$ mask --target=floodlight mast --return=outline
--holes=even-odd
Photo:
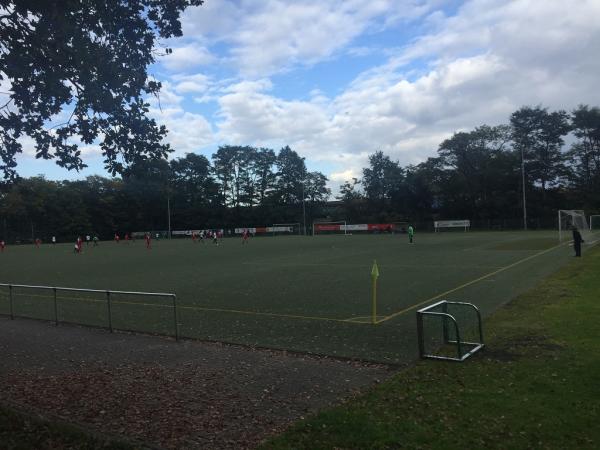
[[[170,202],[170,198],[171,197],[167,196],[167,203],[168,221],[168,234],[169,234],[168,238],[171,239],[171,219]]]
[[[306,219],[305,200],[305,190],[304,181],[303,179],[302,186],[302,197],[303,217],[303,235],[306,236]]]
[[[524,230],[527,230],[527,215],[526,202],[525,179],[525,175],[524,154],[524,150],[522,145],[521,147],[521,166],[522,184],[523,214],[523,218]]]

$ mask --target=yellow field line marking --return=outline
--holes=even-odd
[[[380,324],[425,304],[462,289],[497,274],[507,270],[534,258],[542,255],[567,244],[558,244],[558,245],[517,261],[511,264],[472,280],[452,289],[446,291],[399,311],[387,316],[382,319],[377,321],[376,324]]]
[[[300,319],[322,321],[327,321],[347,323],[364,323],[362,322],[355,322],[351,319],[341,319],[312,316],[260,312],[228,309],[224,309],[203,307],[178,305],[177,309],[185,309],[231,313],[261,316],[279,317],[286,318]],[[116,300],[111,300],[111,304],[122,304],[142,306],[165,307],[172,308],[172,305],[160,304],[153,304],[138,302],[132,302]],[[106,303],[105,299],[101,300],[81,297],[66,297],[58,296],[57,299],[66,300],[77,300],[87,302]],[[33,297],[49,299],[52,299],[52,294],[47,296],[36,294],[28,294],[14,293],[13,296]]]
[[[371,268],[372,264],[363,264],[341,263],[339,264],[333,263],[266,263],[262,262],[261,265],[268,265],[290,267],[305,266],[310,267],[314,266],[316,267],[320,266],[331,267],[346,267]],[[430,268],[447,268],[449,265],[440,264],[426,265],[404,264],[386,264],[385,268],[411,268],[415,269]],[[482,268],[497,269],[503,266],[498,266],[464,265],[460,268]],[[255,265],[255,263],[249,262],[242,262],[241,265]]]
[[[212,308],[192,306],[180,306],[179,309],[188,309],[219,312],[232,313],[251,315],[262,316],[280,317],[287,318],[301,319],[323,321],[328,321],[348,323],[353,323],[348,319],[341,319],[312,316],[295,315],[289,314],[271,313],[250,311],[227,309]]]

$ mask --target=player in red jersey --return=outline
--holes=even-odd
[[[249,234],[249,230],[247,229],[245,229],[242,234],[242,244],[244,244],[248,243]]]
[[[195,244],[197,240],[197,236],[195,231],[192,231],[191,237],[194,244]]]
[[[77,239],[76,243],[77,253],[81,253],[82,250],[83,240],[80,236]]]
[[[126,233],[125,236],[125,242],[128,243],[129,243],[130,237],[128,233]]]
[[[115,233],[114,238],[115,242],[118,244],[120,240],[120,237],[118,233]]]
[[[150,233],[146,233],[145,237],[146,247],[149,251],[151,248],[151,237]]]
[[[36,238],[35,240],[35,244],[37,248],[39,248],[41,243],[41,239],[40,238]]]
[[[6,245],[4,240],[0,240],[0,252],[4,252],[5,247]]]

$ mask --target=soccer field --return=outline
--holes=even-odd
[[[558,245],[556,232],[448,232],[417,235],[413,245],[408,244],[406,235],[287,237],[253,238],[247,246],[238,239],[225,239],[221,245],[194,243],[190,240],[154,241],[152,250],[147,250],[143,242],[127,243],[102,242],[98,247],[84,246],[82,255],[73,254],[71,244],[8,247],[0,256],[0,282],[112,290],[170,292],[177,294],[180,335],[189,337],[397,363],[410,361],[417,354],[415,312],[418,307],[443,299],[473,302],[486,315],[569,260],[572,248]],[[173,334],[173,313],[169,298],[118,296],[112,296],[112,321],[115,328],[167,334]],[[107,326],[106,300],[104,294],[60,293],[57,301],[59,320],[98,326]],[[53,292],[13,289],[14,314],[54,320]],[[371,324],[371,269],[374,259],[379,265],[377,325]],[[0,290],[0,313],[9,314],[8,288]]]

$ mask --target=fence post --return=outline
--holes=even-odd
[[[177,318],[176,296],[176,294],[173,294],[172,296],[173,304],[174,323],[175,337],[176,341],[180,340],[179,339],[178,323]]]
[[[53,288],[54,298],[54,303],[55,321],[55,326],[58,326],[58,320],[57,301],[57,288],[55,287]]]
[[[425,353],[424,339],[423,330],[423,315],[419,312],[418,311],[416,315],[417,317],[417,328],[418,340],[419,354],[420,358],[423,358]]]
[[[12,285],[9,285],[9,294],[10,310],[10,314],[11,320],[14,320],[13,304],[13,300]]]
[[[444,344],[448,344],[450,339],[449,338],[448,325],[448,321],[447,316],[442,316],[442,322],[443,336]],[[442,312],[446,314],[448,314],[448,305],[445,301],[442,306]]]
[[[109,329],[111,333],[113,332],[112,321],[111,308],[110,291],[107,290],[106,293],[107,299],[108,317]]]

